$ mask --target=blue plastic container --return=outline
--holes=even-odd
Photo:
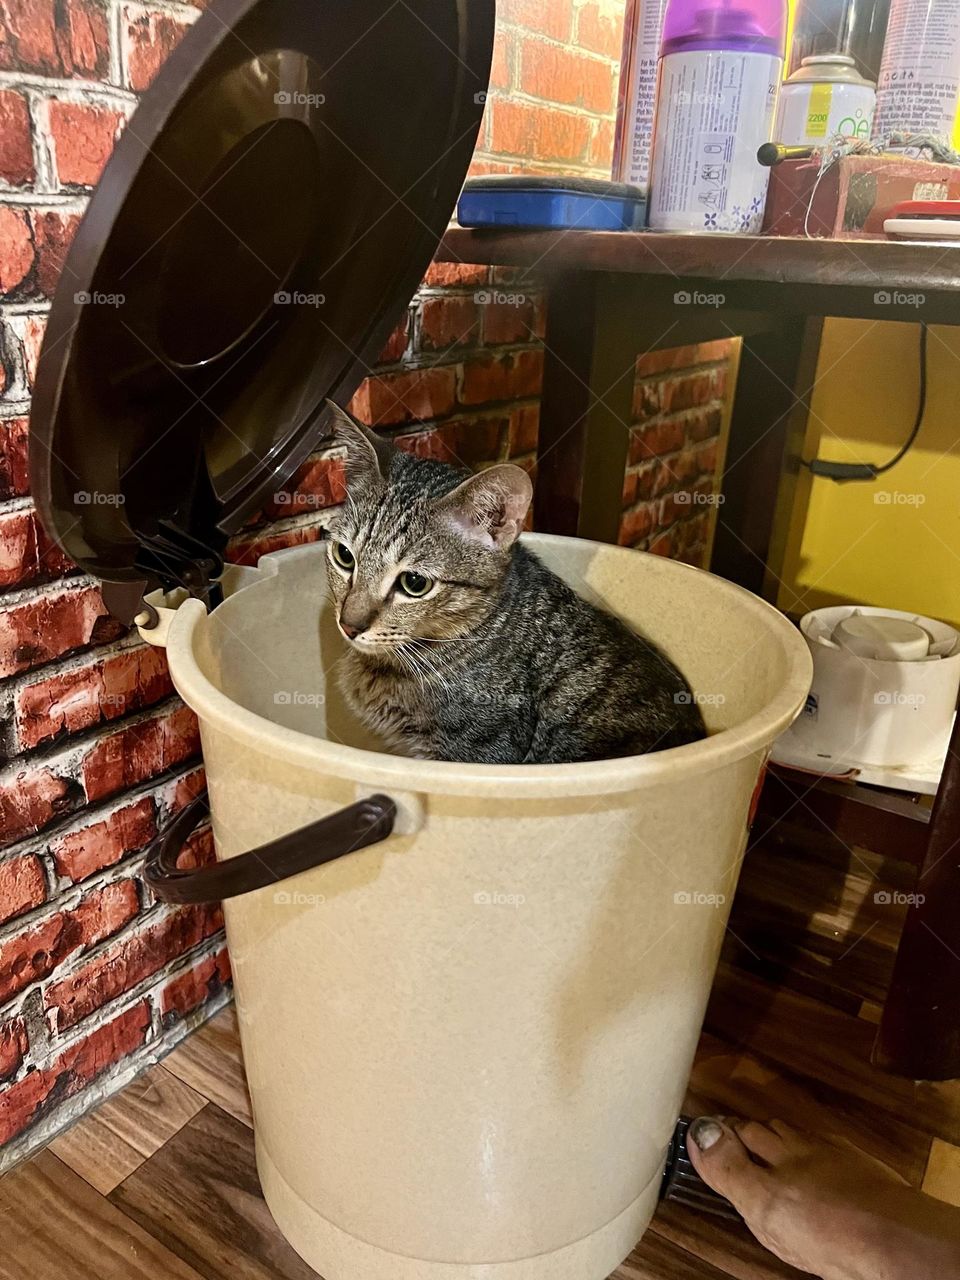
[[[457,208],[458,223],[465,227],[557,228],[614,231],[641,229],[645,224],[646,202],[643,190],[628,184],[582,178],[537,178],[526,176],[505,175],[469,179],[464,186]]]

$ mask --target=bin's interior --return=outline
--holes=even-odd
[[[526,543],[581,594],[614,613],[659,645],[684,673],[699,700],[710,734],[738,728],[792,692],[790,654],[769,628],[770,607],[731,584],[699,570],[659,557],[583,541],[542,535],[525,535]],[[322,542],[269,557],[271,572],[227,598],[196,633],[194,657],[211,684],[240,706],[282,727],[359,748],[377,750],[381,747],[348,710],[339,688],[338,667],[346,649],[329,602],[326,568],[327,546]],[[704,743],[680,749],[700,750]]]

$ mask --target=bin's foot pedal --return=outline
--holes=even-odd
[[[707,1186],[696,1171],[687,1153],[686,1144],[687,1133],[693,1117],[680,1116],[669,1145],[660,1192],[660,1199],[677,1202],[699,1211],[739,1222],[742,1218],[731,1202]]]

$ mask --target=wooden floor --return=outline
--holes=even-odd
[[[884,1074],[870,1066],[870,1051],[904,913],[888,890],[910,890],[911,869],[787,820],[756,834],[740,883],[684,1109],[767,1118],[782,1116],[814,1132],[843,1134],[934,1195],[960,1205],[960,1081],[922,1085]],[[310,1280],[315,1275],[281,1238],[260,1195],[254,1162],[251,1120],[232,1009],[227,1009],[124,1091],[0,1181],[0,1280]],[[741,1227],[668,1205],[617,1273],[618,1280],[769,1280],[800,1275],[765,1253]]]

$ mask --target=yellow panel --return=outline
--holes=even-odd
[[[960,423],[956,411],[960,369],[960,331],[946,327],[933,327],[928,339],[928,396],[924,426],[913,448],[896,468],[870,482],[839,483],[801,471],[778,603],[790,613],[847,601],[918,611],[960,625]],[[915,417],[918,389],[918,330],[916,325],[832,319],[825,327],[804,454],[837,460],[882,462],[891,457],[906,438]]]

